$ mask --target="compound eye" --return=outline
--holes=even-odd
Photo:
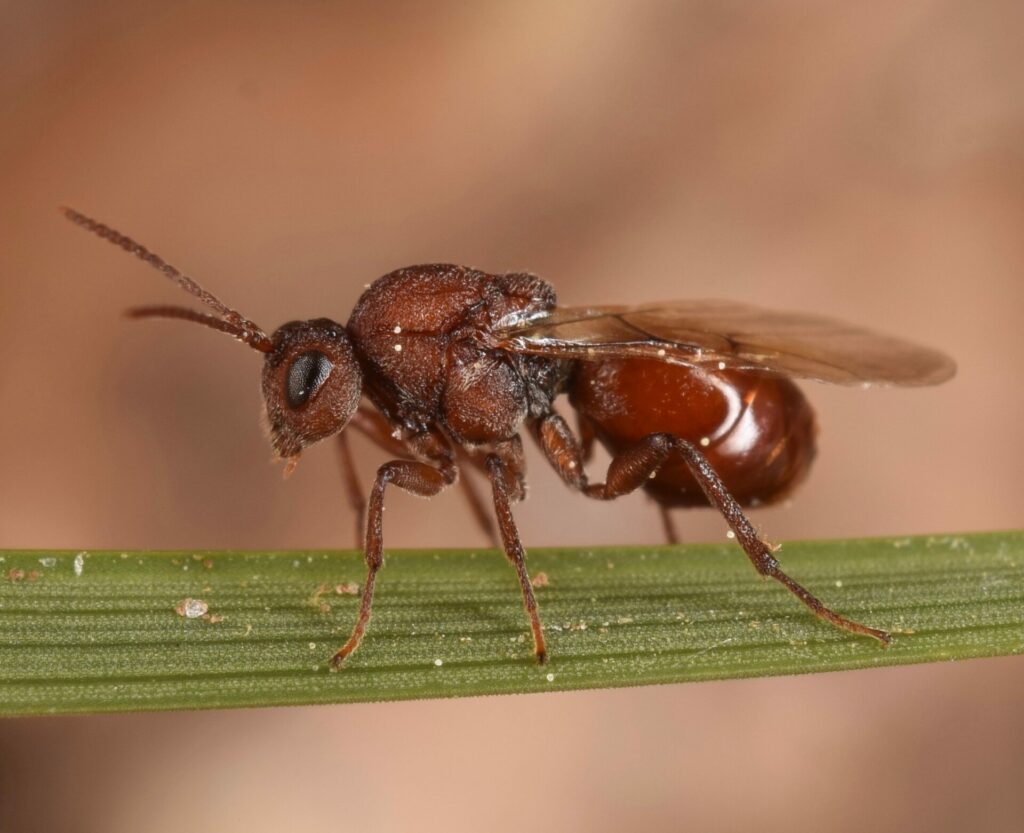
[[[294,409],[302,406],[317,392],[327,379],[331,372],[333,366],[329,358],[321,352],[315,351],[310,351],[300,355],[292,364],[287,373],[287,382],[286,397],[288,405]]]

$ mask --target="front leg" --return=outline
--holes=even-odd
[[[383,532],[382,528],[385,490],[388,484],[393,484],[417,496],[426,497],[434,496],[455,483],[458,478],[458,469],[447,452],[437,459],[436,465],[412,460],[394,460],[380,466],[370,495],[365,542],[365,558],[368,570],[357,621],[349,639],[331,660],[331,668],[337,670],[345,658],[358,648],[370,619],[376,575],[383,563]]]
[[[347,500],[356,518],[354,529],[356,549],[363,547],[364,542],[366,511],[366,499],[359,480],[354,458],[349,440],[349,430],[356,430],[380,448],[401,459],[414,459],[405,442],[393,434],[394,426],[380,414],[366,407],[361,405],[353,416],[347,428],[338,434],[338,458]]]
[[[348,428],[359,432],[380,448],[401,459],[416,459],[406,441],[393,433],[395,427],[384,416],[365,407],[360,407],[350,422]],[[347,429],[339,434],[339,461],[348,502],[356,518],[355,531],[357,548],[362,547],[365,524],[366,502],[359,483],[354,461],[348,441]],[[495,547],[501,546],[497,534],[485,505],[471,479],[463,474],[458,481],[478,527]],[[455,455],[460,469],[464,471],[463,463],[470,462],[482,470],[482,464],[460,448],[455,448]]]
[[[343,430],[338,436],[339,461],[346,498],[356,518],[354,529],[355,537],[355,545],[357,549],[363,546],[363,541],[366,507],[366,500],[358,476],[347,433]]]

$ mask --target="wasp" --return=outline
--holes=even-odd
[[[526,496],[523,435],[529,435],[566,486],[594,500],[611,501],[642,488],[660,506],[669,540],[676,538],[667,510],[677,506],[710,505],[719,511],[758,573],[782,583],[822,621],[888,645],[890,634],[835,613],[782,570],[773,546],[751,524],[742,507],[778,502],[806,477],[815,454],[816,423],[813,411],[793,378],[848,385],[933,386],[954,376],[955,362],[940,352],[822,316],[773,311],[726,301],[675,301],[638,306],[559,307],[553,286],[529,273],[492,274],[453,264],[418,265],[395,270],[368,285],[345,324],[326,318],[288,322],[271,335],[152,252],[121,233],[67,207],[66,218],[144,260],[213,311],[166,305],[138,307],[127,312],[133,318],[172,318],[225,332],[263,355],[262,390],[271,444],[290,472],[307,446],[337,436],[349,500],[360,515],[367,574],[353,631],[329,662],[335,670],[360,645],[370,621],[377,576],[384,562],[383,509],[389,486],[429,498],[457,484],[466,469],[479,471],[489,483],[501,546],[516,571],[538,663],[546,660],[545,636],[512,507]],[[359,487],[344,430],[350,425],[394,457],[378,468],[367,499]],[[592,481],[585,468],[596,441],[612,455],[603,483]],[[494,529],[484,501],[467,485],[471,506],[485,529]],[[554,407],[565,394],[579,419],[575,432]]]

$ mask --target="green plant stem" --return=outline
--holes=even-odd
[[[360,554],[352,552],[0,552],[0,715],[337,703],[609,687],[825,671],[1024,653],[1024,532],[903,538],[787,543],[779,556],[786,570],[837,611],[895,634],[890,649],[823,624],[776,582],[760,580],[735,545],[532,550],[529,557],[550,652],[549,664],[537,666],[514,573],[502,555],[491,551],[391,552],[380,577],[371,626],[361,648],[334,674],[326,663],[351,630],[359,600],[349,585],[365,578]],[[189,597],[207,605],[206,615],[191,619],[177,611]]]

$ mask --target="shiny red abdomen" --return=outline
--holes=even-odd
[[[640,359],[580,362],[570,384],[570,398],[584,422],[588,422],[598,440],[613,454],[623,451],[650,433],[671,433],[694,444],[703,452],[735,498],[745,506],[772,502],[783,497],[805,477],[815,454],[816,424],[810,405],[797,386],[784,377],[752,371],[705,370]],[[663,506],[707,505],[706,498],[682,461],[672,458],[645,487]]]

